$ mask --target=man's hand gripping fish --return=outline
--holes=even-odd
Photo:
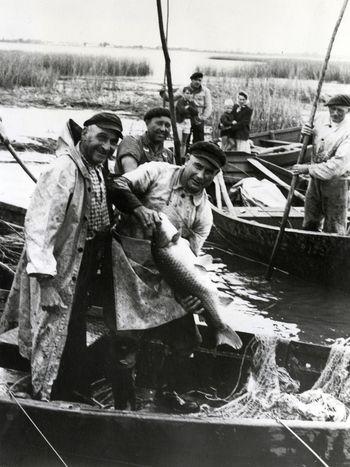
[[[216,331],[216,345],[226,344],[238,350],[242,345],[242,341],[235,331],[227,324],[225,324],[219,314],[220,305],[216,288],[209,279],[200,274],[195,265],[196,258],[185,239],[181,238],[180,233],[170,221],[166,215],[160,214],[162,221],[157,226],[152,243],[152,254],[155,262],[163,278],[178,295],[185,297],[189,295],[195,296],[201,301],[202,305],[206,312],[205,317]]]

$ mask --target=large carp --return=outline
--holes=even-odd
[[[180,233],[170,221],[166,215],[160,213],[161,222],[157,227],[152,243],[152,254],[155,262],[163,278],[174,291],[178,295],[184,297],[191,295],[196,297],[200,300],[205,311],[205,318],[214,329],[216,333],[216,345],[226,344],[236,349],[240,348],[242,344],[241,340],[237,334],[228,324],[224,323],[219,313],[220,304],[217,291],[213,283],[204,274],[200,273],[195,265],[196,257],[190,248],[187,240],[181,238]]]

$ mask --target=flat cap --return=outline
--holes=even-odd
[[[193,73],[190,77],[191,81],[193,79],[203,78],[203,73],[198,71],[197,71]]]
[[[123,138],[122,130],[123,131],[122,123],[119,117],[115,114],[111,112],[102,112],[94,115],[89,119],[84,122],[84,127],[92,125],[96,125],[101,128],[108,130],[113,131],[119,136],[117,137]]]
[[[219,146],[211,142],[200,141],[193,144],[189,149],[189,153],[201,159],[204,159],[211,163],[215,168],[220,169],[226,164],[226,156]]]
[[[156,107],[148,110],[144,116],[144,121],[146,122],[152,119],[152,118],[167,117],[170,119],[171,119],[171,115],[169,110],[167,108],[161,107]]]
[[[328,102],[324,105],[327,106],[345,106],[350,107],[350,97],[349,95],[341,94],[337,94],[328,100]]]

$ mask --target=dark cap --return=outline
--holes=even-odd
[[[102,112],[94,115],[89,119],[84,122],[84,127],[92,125],[96,125],[102,129],[113,131],[119,136],[117,137],[123,138],[122,130],[123,131],[122,123],[119,117],[115,114],[111,112]]]
[[[202,142],[197,142],[192,145],[189,149],[190,154],[201,159],[204,159],[211,163],[215,168],[220,169],[226,164],[226,157],[225,152],[221,150],[219,146],[211,142],[207,142],[201,141]]]
[[[190,77],[191,81],[193,79],[203,78],[203,73],[198,71],[197,71],[193,73]]]
[[[169,117],[167,118],[171,119],[171,115],[169,110],[167,108],[161,107],[156,107],[147,111],[145,115],[144,116],[144,120],[145,122],[149,121],[154,118],[165,117]]]
[[[350,107],[350,97],[349,95],[341,94],[337,94],[328,100],[328,102],[324,105],[327,106],[345,106]]]

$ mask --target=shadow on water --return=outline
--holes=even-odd
[[[276,334],[281,337],[319,344],[330,345],[337,337],[348,337],[350,328],[350,317],[349,306],[350,296],[341,291],[330,290],[276,270],[271,281],[265,280],[266,266],[262,264],[238,256],[228,250],[224,250],[213,244],[206,244],[205,253],[210,254],[214,259],[210,272],[211,278],[216,284],[222,295],[223,301],[226,305],[225,312],[225,318],[230,321],[237,330],[259,334]]]

